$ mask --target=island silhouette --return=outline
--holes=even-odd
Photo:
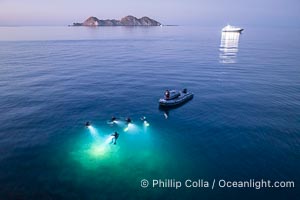
[[[101,20],[96,17],[92,16],[85,20],[84,22],[80,23],[73,23],[73,26],[159,26],[163,25],[159,22],[155,20],[145,16],[146,17],[139,18],[133,17],[135,16],[128,15],[120,20],[112,19],[107,19],[105,20],[101,19]]]

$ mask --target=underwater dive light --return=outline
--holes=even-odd
[[[147,127],[151,125],[145,120],[143,123],[145,127],[146,126]]]

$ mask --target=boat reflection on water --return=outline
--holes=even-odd
[[[170,113],[171,111],[179,108],[183,106],[187,103],[189,102],[186,102],[186,103],[173,106],[169,107],[161,106],[158,107],[160,111],[164,113],[165,120],[166,119],[168,119],[170,115]]]
[[[237,61],[237,55],[238,51],[239,39],[241,33],[239,32],[222,32],[220,48],[220,63],[226,63],[224,64],[232,63],[236,63]]]
[[[158,107],[160,111],[164,113],[165,120],[166,119],[170,118],[169,117],[169,112],[171,109],[175,109],[173,108],[168,108],[161,106]]]

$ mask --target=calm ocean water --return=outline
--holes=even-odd
[[[187,199],[206,198],[255,199],[295,199],[299,196],[300,162],[300,29],[262,29],[246,27],[243,34],[231,37],[221,36],[220,28],[179,27],[130,28],[122,27],[91,28],[77,27],[0,27],[0,199]],[[179,188],[140,188],[141,179],[174,179],[182,181],[203,179],[209,181],[222,179],[242,181],[251,179],[279,181],[294,180],[296,188],[239,189]],[[158,109],[158,100],[168,88],[180,89],[187,88],[195,94],[194,99],[183,106],[167,112],[169,118],[165,118],[165,111]],[[107,125],[107,121],[112,115],[124,118],[130,115],[134,125],[127,130],[124,124]],[[109,144],[109,135],[116,130],[121,134],[116,145]],[[84,128],[84,121],[93,121],[94,131]],[[145,115],[151,126],[145,128],[140,120]]]

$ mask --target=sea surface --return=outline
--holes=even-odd
[[[169,26],[165,27],[101,27],[97,28],[79,27],[0,27],[0,199],[82,199],[86,200],[125,199],[295,199],[299,198],[300,167],[300,29],[287,29],[242,27],[246,30],[241,34],[222,35],[219,27],[208,27]],[[278,181],[295,181],[295,188],[229,188],[211,187],[213,180],[217,182],[222,179],[233,181],[265,180]],[[166,89],[184,89],[194,93],[194,99],[182,106],[171,110],[159,109],[158,102]],[[210,188],[199,187],[193,188],[152,187],[153,179],[180,181],[200,179],[209,182]],[[116,145],[111,144],[111,135],[115,130],[120,134]],[[114,115],[119,120],[112,125],[106,122]],[[140,187],[143,179],[150,181],[147,188]],[[128,128],[124,120],[130,116],[132,123]],[[149,127],[139,119],[145,115]],[[84,126],[87,120],[93,124],[89,129]]]

